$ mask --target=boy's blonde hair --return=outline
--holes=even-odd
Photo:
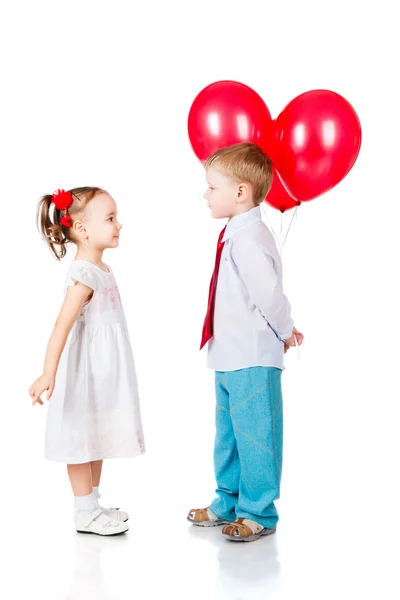
[[[212,166],[222,171],[225,175],[233,179],[239,183],[247,183],[251,185],[253,194],[254,204],[259,205],[265,198],[272,186],[273,174],[272,161],[259,146],[253,143],[245,142],[247,143],[240,143],[219,149],[208,158],[204,166],[207,171]]]

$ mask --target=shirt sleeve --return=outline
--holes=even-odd
[[[73,261],[71,265],[67,275],[66,288],[70,286],[74,286],[76,282],[80,282],[87,286],[93,290],[96,291],[98,288],[97,274],[90,264],[83,262],[77,261]]]
[[[238,238],[232,241],[232,257],[237,267],[241,279],[247,290],[251,301],[257,308],[268,323],[282,341],[291,337],[294,324],[291,314],[291,308],[288,300],[283,292],[282,283],[275,268],[273,259],[267,248],[261,244],[259,240]]]

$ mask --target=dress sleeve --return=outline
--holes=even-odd
[[[98,279],[97,274],[94,267],[92,267],[89,263],[82,261],[73,261],[67,274],[66,287],[74,286],[76,282],[80,282],[89,287],[95,291],[98,289]]]

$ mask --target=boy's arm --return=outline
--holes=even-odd
[[[232,257],[238,269],[239,274],[247,290],[251,300],[281,340],[289,339],[292,335],[294,324],[291,314],[291,308],[289,302],[284,293],[273,264],[273,260],[266,248],[256,241],[251,239],[242,240],[238,238],[233,241],[232,248]]]

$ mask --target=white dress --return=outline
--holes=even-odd
[[[109,458],[137,456],[145,451],[141,420],[138,389],[133,356],[125,317],[116,281],[111,269],[107,272],[86,260],[74,260],[67,273],[66,289],[79,281],[93,289],[93,296],[83,307],[71,331],[61,357],[54,391],[49,403],[46,432],[45,455],[47,459],[72,464],[76,464]]]

